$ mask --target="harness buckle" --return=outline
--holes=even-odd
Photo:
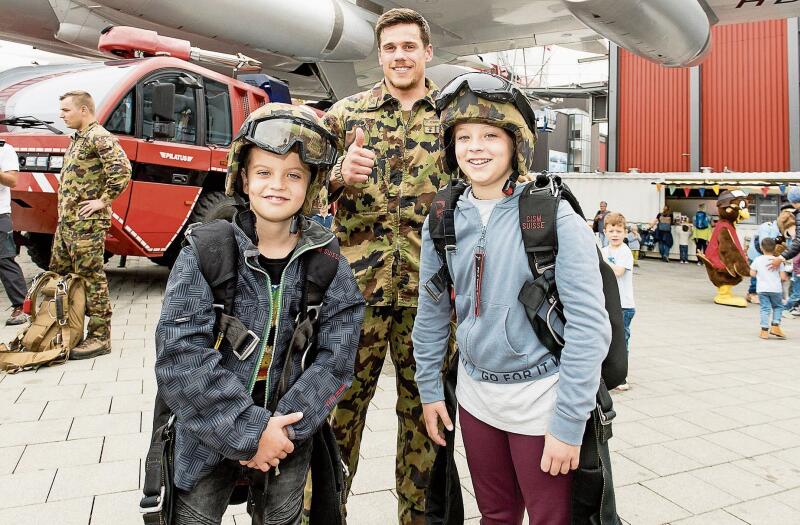
[[[612,420],[616,417],[616,413],[613,409],[606,413],[600,405],[599,402],[596,406],[598,413],[599,420],[602,426],[607,426],[611,424]]]
[[[142,498],[139,505],[139,510],[140,514],[148,514],[161,512],[163,509],[163,505],[165,497],[165,486],[162,485],[160,491],[160,495],[156,497],[156,506],[147,506],[143,504],[151,498],[148,497]]]
[[[246,360],[253,352],[257,346],[260,341],[260,339],[255,333],[248,329],[247,334],[251,337],[251,341],[245,348],[241,353],[235,348],[233,350],[234,355],[241,361]]]

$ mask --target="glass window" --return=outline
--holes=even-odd
[[[230,144],[232,136],[232,122],[230,100],[228,86],[222,83],[206,79],[205,82],[205,97],[207,120],[207,143],[219,145],[226,145]]]
[[[109,131],[116,134],[129,135],[134,135],[134,92],[132,89],[120,102],[108,119],[104,127]]]
[[[197,114],[196,89],[184,80],[184,75],[178,74],[161,76],[146,83],[143,87],[143,137],[153,137],[153,125],[152,102],[154,87],[156,83],[171,83],[175,85],[173,120],[175,123],[176,133],[174,138],[159,138],[159,140],[192,144],[197,143]]]
[[[89,92],[93,97],[98,113],[102,113],[109,99],[132,72],[131,63],[122,61],[96,62],[82,64],[73,64],[16,68],[0,73],[0,107],[4,107],[5,118],[32,115],[50,123],[67,134],[74,132],[64,124],[59,115],[60,105],[59,98],[63,93],[74,90],[84,90]],[[12,84],[16,85],[15,89],[2,89]]]
[[[590,170],[591,146],[591,121],[587,113],[581,112],[568,113],[568,117],[569,129],[568,127],[569,147],[567,170],[571,172],[587,172]]]

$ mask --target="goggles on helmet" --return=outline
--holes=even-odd
[[[307,164],[314,166],[332,166],[338,156],[334,137],[322,127],[303,119],[295,117],[279,116],[281,117],[268,117],[247,122],[242,127],[237,135],[236,139],[244,139],[263,149],[276,154],[284,155],[297,144],[301,160]]]
[[[490,101],[504,103],[512,103],[522,115],[530,130],[535,133],[536,129],[536,116],[528,100],[519,88],[504,78],[486,73],[472,72],[456,77],[445,86],[439,93],[436,99],[436,110],[440,113],[456,97],[465,85],[473,93],[479,97]]]

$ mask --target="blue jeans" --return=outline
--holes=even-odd
[[[627,350],[629,347],[630,329],[630,325],[633,318],[635,314],[635,308],[622,308],[623,317],[626,348]]]
[[[688,245],[679,245],[680,257],[680,261],[688,261]]]
[[[792,309],[800,304],[800,275],[796,274],[791,277],[791,288],[790,295],[784,307],[786,309]]]
[[[767,329],[770,325],[770,315],[772,318],[771,325],[780,325],[783,310],[782,297],[782,293],[778,292],[758,292],[760,312],[760,324],[762,329]]]
[[[237,481],[248,468],[240,465],[237,461],[225,459],[211,472],[199,481],[195,487],[188,492],[177,489],[174,516],[174,525],[216,525],[220,524]],[[279,463],[280,475],[271,475],[266,493],[265,517],[263,521],[264,525],[297,525],[301,524],[304,489],[311,458],[312,439],[295,444],[295,450]],[[260,471],[252,471],[256,475],[260,475]]]

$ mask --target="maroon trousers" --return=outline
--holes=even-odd
[[[479,509],[481,513],[481,525],[518,525],[522,523],[524,513],[526,509],[532,525],[568,525],[570,521],[570,502],[573,474],[553,476],[541,470],[540,465],[544,444],[544,436],[529,436],[503,431],[486,424],[471,415],[464,408],[459,408],[462,435],[465,446],[468,464]]]

